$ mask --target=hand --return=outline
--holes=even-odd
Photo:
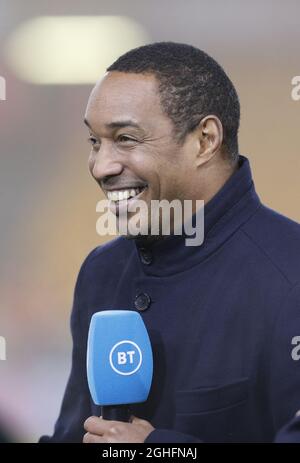
[[[130,422],[128,423],[117,421],[113,421],[107,420],[93,416],[91,416],[84,422],[84,428],[87,432],[83,438],[83,443],[143,443],[149,434],[155,429],[148,421],[132,416]]]

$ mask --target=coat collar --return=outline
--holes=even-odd
[[[150,245],[146,245],[142,241],[134,240],[134,247],[142,266],[143,272],[148,275],[158,276],[163,277],[187,270],[202,261],[214,252],[218,248],[242,225],[251,217],[261,204],[254,185],[249,160],[244,156],[240,155],[238,161],[239,167],[209,202],[204,206],[204,240],[200,246],[186,246],[186,235],[171,235]]]

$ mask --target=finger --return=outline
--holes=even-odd
[[[133,416],[129,417],[131,418],[131,421],[130,422],[134,424],[140,424],[140,425],[148,423],[146,420]]]
[[[116,422],[105,420],[104,419],[94,416],[90,416],[84,423],[84,429],[92,434],[102,435],[103,434],[108,431],[108,429]]]
[[[87,425],[88,427],[90,423],[93,423],[94,418],[98,418],[94,416],[90,416],[90,417],[86,419],[83,425],[84,429],[87,430]]]
[[[83,443],[107,443],[107,442],[104,438],[104,437],[87,432],[84,436],[83,439]]]
[[[98,430],[99,425],[99,421],[100,423],[103,421],[102,418],[96,417],[97,416],[92,416],[88,418],[87,418],[85,422],[84,423],[84,429],[89,432],[93,432],[97,427]]]

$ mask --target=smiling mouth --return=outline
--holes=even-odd
[[[115,203],[120,203],[123,201],[129,201],[134,198],[140,195],[147,187],[147,185],[143,187],[139,187],[124,189],[110,191],[106,191],[106,194],[107,198]]]

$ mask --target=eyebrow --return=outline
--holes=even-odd
[[[113,129],[126,127],[130,126],[140,129],[142,128],[135,122],[129,119],[127,120],[114,121],[106,124],[105,123],[105,127],[109,129]],[[84,118],[84,122],[93,132],[93,130],[90,124],[86,118]]]

